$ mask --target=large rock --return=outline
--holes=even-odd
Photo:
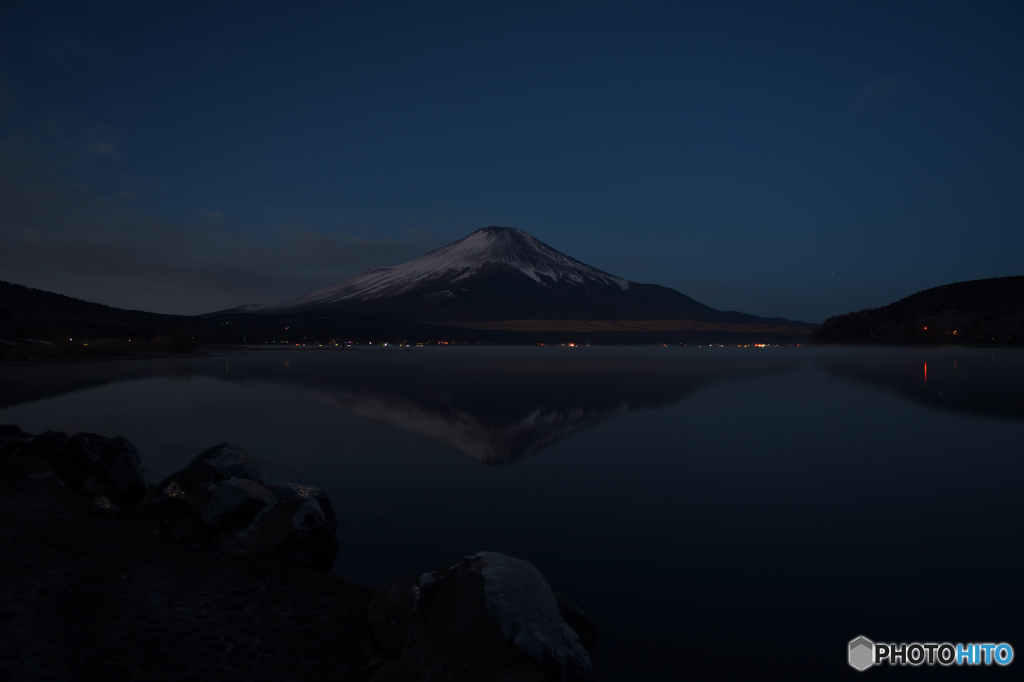
[[[34,438],[29,434],[23,431],[17,425],[0,425],[0,457],[5,457],[14,454],[22,449]]]
[[[234,477],[217,484],[210,484],[206,490],[206,494],[202,496],[201,517],[204,524],[212,528],[227,531],[237,530],[246,526],[265,508],[279,501],[272,491],[257,481]]]
[[[16,425],[10,424],[0,425],[0,440],[15,436],[19,437],[28,435],[21,428]]]
[[[144,468],[138,450],[124,438],[109,439],[95,434],[81,433],[69,438],[64,432],[49,431],[34,437],[15,426],[2,426],[0,430],[0,453],[4,461],[5,476],[39,482],[58,478],[68,487],[74,490],[83,489],[90,496],[106,495],[119,504],[132,504],[142,499],[149,492],[143,477]]]
[[[231,478],[240,478],[263,483],[263,477],[257,462],[242,448],[225,442],[207,449],[202,452],[183,470],[174,475],[179,484],[187,494],[198,495],[211,484],[218,484]]]
[[[79,490],[92,469],[99,463],[103,449],[112,440],[96,434],[81,432],[68,439],[59,455],[55,458],[55,466],[57,474],[66,485],[73,490]]]
[[[172,475],[154,487],[139,505],[140,512],[152,518],[155,522],[157,531],[178,540],[190,539],[193,530],[198,532],[203,526],[199,517],[198,504],[194,507],[189,497]]]
[[[418,605],[420,592],[423,583],[433,581],[433,573],[403,575],[387,582],[380,586],[369,606],[368,617],[374,638],[386,656],[395,657],[401,653],[405,645],[411,623]]]
[[[400,578],[382,585],[369,608],[369,619],[376,639],[386,655],[396,655],[373,677],[374,682],[493,681],[506,680],[546,682],[591,679],[591,661],[578,633],[563,618],[556,595],[536,568],[527,561],[485,551],[430,573]],[[572,607],[576,620],[587,623],[587,637],[591,641],[597,625],[577,607]]]
[[[55,459],[60,456],[69,438],[66,433],[52,430],[39,435],[35,437],[26,445],[21,454],[32,457],[41,457],[51,459]]]
[[[4,461],[5,476],[39,481],[59,478],[67,487],[76,490],[82,489],[89,496],[107,496],[118,504],[133,504],[144,498],[148,492],[140,453],[130,442],[120,436],[110,439],[90,433],[79,433],[69,438],[64,432],[49,431],[34,437],[14,425],[0,426],[0,456]]]
[[[143,500],[149,491],[144,479],[144,469],[138,449],[123,437],[118,436],[103,444],[101,449],[99,459],[88,472],[81,486],[82,492],[90,496],[106,495],[119,505],[138,503]]]
[[[255,554],[313,568],[331,569],[338,550],[338,522],[327,494],[315,487],[289,483],[266,484],[257,463],[244,449],[225,443],[204,451],[184,469],[173,474],[155,487],[141,504],[143,511],[156,517],[160,530],[173,538],[201,545],[210,545],[224,551]]]
[[[294,484],[277,484],[271,488],[279,501],[263,509],[247,527],[218,539],[217,545],[221,550],[256,554],[298,565],[327,570],[333,567],[338,548],[337,530],[338,523],[325,493],[313,487]],[[321,500],[326,500],[326,504],[321,506]]]
[[[53,459],[58,456],[68,439],[67,434],[55,431],[48,431],[38,436],[33,436],[14,425],[2,425],[0,429],[0,456],[7,457],[23,457]]]
[[[172,474],[155,486],[142,504],[143,510],[167,520],[180,520],[187,506],[198,516],[202,516],[204,507],[214,496],[220,484],[233,478],[262,484],[264,480],[258,464],[243,448],[225,442],[202,451],[187,467]]]
[[[588,651],[592,649],[601,633],[601,629],[596,619],[589,615],[580,607],[566,598],[560,593],[555,592],[557,600],[559,612],[563,619],[578,635],[582,644]]]
[[[26,456],[18,453],[3,458],[0,462],[0,478],[3,482],[5,487],[10,486],[18,487],[27,484],[37,484],[57,479],[51,458]]]

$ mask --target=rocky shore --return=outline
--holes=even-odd
[[[225,443],[205,450],[186,467],[154,486],[146,485],[141,455],[126,439],[53,432],[32,436],[13,426],[0,426],[0,665],[0,678],[16,680],[292,680],[317,679],[393,681],[587,680],[592,676],[589,653],[600,629],[591,617],[552,589],[529,562],[496,553],[476,553],[430,572],[399,577],[376,588],[352,583],[328,572],[335,560],[339,524],[327,495],[311,486],[266,481],[254,460],[243,450]]]

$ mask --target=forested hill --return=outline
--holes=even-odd
[[[188,328],[196,326],[192,319],[185,316],[165,315],[134,310],[125,310],[0,280],[0,328],[15,336],[22,332],[30,334],[52,329],[79,331],[88,329],[95,335],[108,335],[117,336],[119,332],[133,329]]]
[[[939,344],[986,345],[1024,345],[1024,275],[954,283],[922,291],[884,307],[859,311],[829,318],[811,335],[814,343],[827,344],[934,345]]]

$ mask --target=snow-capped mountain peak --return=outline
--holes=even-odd
[[[361,274],[297,299],[248,305],[221,312],[300,315],[308,319],[336,319],[339,330],[353,324],[351,314],[431,325],[476,325],[485,330],[526,332],[566,329],[587,333],[600,330],[591,324],[596,321],[616,321],[617,328],[664,330],[681,320],[720,325],[776,324],[780,322],[732,311],[717,311],[671,288],[649,283],[635,283],[589,266],[546,245],[520,229],[489,226],[404,264],[369,269]],[[637,328],[631,321],[646,321]]]
[[[476,231],[466,237],[411,261],[396,266],[372,268],[357,276],[295,300],[274,302],[248,307],[245,312],[274,312],[325,304],[373,301],[397,296],[426,287],[436,290],[436,285],[443,283],[450,286],[428,294],[435,297],[455,296],[460,282],[483,270],[494,269],[520,273],[540,285],[570,284],[585,288],[590,284],[616,287],[623,292],[630,288],[630,282],[582,263],[552,248],[518,228],[487,227]]]

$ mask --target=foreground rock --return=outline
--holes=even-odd
[[[5,581],[0,581],[0,679],[75,679],[85,670],[89,679],[347,679],[380,682],[571,682],[591,679],[590,650],[600,630],[593,618],[554,592],[533,564],[498,553],[482,552],[428,573],[402,577],[374,588],[353,586],[340,577],[301,571],[285,564],[328,570],[338,552],[338,522],[327,494],[315,488],[291,483],[267,483],[254,459],[241,448],[225,443],[208,449],[146,494],[139,451],[124,438],[54,432],[33,436],[13,426],[0,426],[0,555]],[[293,586],[285,590],[260,575],[273,573]],[[313,585],[328,598],[311,600],[301,586]],[[180,543],[221,550],[216,557]],[[319,647],[316,657],[301,648],[306,641]],[[283,655],[284,640],[299,647]],[[87,633],[86,637],[66,637],[64,632]]]
[[[267,484],[255,460],[242,448],[225,443],[205,450],[186,467],[159,483],[142,502],[141,511],[156,518],[160,530],[169,537],[199,545],[208,545],[222,551],[256,554],[298,565],[327,570],[333,566],[338,550],[338,522],[327,495],[315,487],[289,483]]]
[[[365,614],[375,588],[351,583],[341,577],[255,556],[201,551],[153,534],[151,520],[127,511],[116,519],[95,513],[93,500],[51,482],[19,486],[0,493],[0,680],[94,680],[108,682],[175,682],[196,680],[262,682],[366,682],[375,671],[374,663],[381,655],[370,636]]]
[[[401,577],[381,586],[369,608],[369,618],[375,639],[389,660],[373,678],[374,682],[457,681],[570,681],[591,679],[591,661],[585,644],[592,646],[599,630],[595,621],[573,605],[555,595],[538,570],[527,561],[485,551],[429,573]]]
[[[4,480],[10,485],[24,480],[39,482],[48,478],[58,478],[69,488],[91,497],[105,496],[117,504],[125,505],[139,502],[148,494],[148,488],[144,480],[144,468],[139,451],[127,440],[119,436],[112,439],[88,433],[80,433],[70,437],[63,432],[49,431],[34,437],[14,425],[0,426],[0,458]]]
[[[126,439],[118,436],[104,443],[99,453],[99,459],[89,471],[82,483],[81,491],[90,496],[106,495],[118,504],[130,504],[140,502],[149,491],[144,479],[144,469],[139,451]]]
[[[0,486],[10,489],[28,483],[56,482],[91,499],[94,513],[105,516],[119,516],[123,510],[142,511],[163,535],[192,544],[229,552],[254,554],[306,567],[328,570],[333,566],[338,548],[338,521],[327,494],[317,488],[293,483],[267,484],[256,461],[243,449],[226,443],[204,450],[185,468],[171,475],[150,491],[144,479],[145,468],[137,448],[121,436],[110,438],[90,433],[68,434],[51,430],[35,437],[10,424],[0,426]]]

